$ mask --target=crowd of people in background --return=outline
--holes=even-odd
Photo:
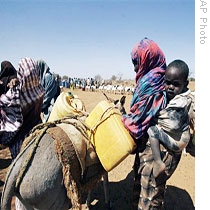
[[[75,77],[73,78],[69,77],[68,79],[64,79],[60,81],[60,86],[63,87],[72,89],[76,89],[76,88],[85,90],[86,86],[94,86],[95,88],[99,88],[99,86],[107,84],[109,84],[112,82],[108,81],[107,82],[104,80],[99,81],[93,78],[87,77],[89,78],[81,78]]]
[[[75,77],[73,78],[69,77],[68,79],[64,79],[61,81],[60,82],[60,86],[63,87],[73,89],[80,88],[84,90],[85,90],[86,86],[92,86],[99,87],[101,83],[102,85],[103,83],[104,82],[100,82],[92,78],[79,78]]]
[[[69,77],[71,78],[61,80],[61,78],[59,83],[61,89],[64,88],[69,88],[73,90],[76,89],[80,89],[83,91],[92,91],[92,92],[96,91],[100,91],[109,93],[120,94],[132,94],[134,90],[134,82],[114,81],[110,80],[106,80],[102,79],[103,80],[97,80],[93,78],[73,78]]]

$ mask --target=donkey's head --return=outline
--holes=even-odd
[[[103,93],[107,100],[115,104],[119,110],[120,110],[121,114],[126,114],[125,107],[124,109],[125,100],[126,96],[122,96],[120,100],[119,99],[115,100],[109,97],[104,93]]]

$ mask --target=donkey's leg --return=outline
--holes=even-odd
[[[89,209],[91,205],[91,190],[88,190],[88,193],[86,203],[86,210],[90,210]]]

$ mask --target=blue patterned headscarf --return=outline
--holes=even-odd
[[[165,73],[166,65],[165,57],[162,51],[156,43],[148,38],[144,38],[144,39],[137,43],[133,49],[131,55],[133,61],[138,64],[138,70],[136,74],[136,85],[130,107],[130,112],[122,117],[122,121],[125,127],[136,140],[140,139],[146,132],[149,126],[151,121],[158,111],[162,110],[166,105],[166,96],[164,91],[164,77]]]
[[[51,72],[49,67],[45,61],[41,59],[36,61],[39,68],[39,74],[41,82],[41,84],[45,90],[45,93],[43,101],[42,110],[43,111],[47,111],[47,110],[51,103],[55,104],[52,102],[52,98],[54,102],[54,98],[57,93],[57,83],[54,76]]]

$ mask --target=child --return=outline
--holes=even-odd
[[[167,148],[175,152],[179,152],[183,150],[187,145],[190,139],[189,122],[188,112],[190,107],[191,101],[190,95],[191,91],[187,88],[188,82],[189,69],[187,65],[184,61],[180,60],[175,60],[168,65],[165,74],[165,89],[167,100],[167,104],[166,108],[160,111],[153,125],[147,130],[154,160],[153,167],[153,176],[156,178],[161,172],[165,170],[165,165],[161,158],[159,140]]]

